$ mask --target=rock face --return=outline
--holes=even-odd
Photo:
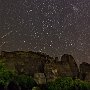
[[[45,64],[44,71],[45,69],[45,74],[48,81],[54,80],[58,77],[69,76],[75,78],[77,78],[79,73],[78,67],[74,59],[71,55],[65,54],[61,57],[61,61],[56,61],[49,63]]]
[[[54,80],[59,77],[68,76],[72,76],[72,73],[70,69],[69,65],[62,65],[61,62],[57,62],[59,63],[50,63],[45,65],[45,73],[47,80],[47,81],[51,81]],[[67,67],[64,67],[65,66]]]
[[[22,73],[31,75],[32,77],[34,74],[35,73],[43,73],[44,71],[44,65],[47,61],[47,57],[49,60],[50,57],[45,54],[37,53],[31,51],[29,52],[20,51],[8,52],[2,51],[1,54],[2,58],[5,59],[6,66],[10,69],[12,69],[16,71],[17,71],[18,74],[22,74]]]
[[[73,77],[78,77],[79,71],[78,67],[74,59],[71,55],[65,54],[61,57],[61,61],[63,65],[66,65],[64,64],[69,65],[70,69],[72,73]]]
[[[46,84],[46,78],[44,74],[45,73],[35,73],[34,75],[34,79],[38,85],[41,84]]]
[[[89,64],[85,62],[84,62],[81,64],[80,65],[79,69],[80,67],[80,79],[88,81],[90,81],[90,64]]]
[[[2,51],[1,54],[2,59],[1,60],[3,59],[8,69],[10,69],[14,70],[19,74],[25,74],[33,76],[38,84],[45,84],[47,80],[48,81],[55,80],[56,78],[64,76],[68,76],[75,77],[75,79],[78,75],[79,71],[76,63],[74,59],[71,55],[65,54],[61,57],[61,61],[58,60],[58,57],[55,57],[55,59],[51,57],[48,55],[42,53],[29,51],[29,52],[20,51],[8,52]]]
[[[61,65],[54,63],[49,63],[44,65],[46,66],[44,68],[47,81],[55,80],[59,75],[60,68],[61,70],[63,70],[62,67],[59,66]]]
[[[85,80],[86,81],[90,82],[90,73],[89,71],[86,75]]]
[[[32,90],[42,90],[38,87],[33,87]]]

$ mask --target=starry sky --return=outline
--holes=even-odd
[[[73,55],[73,56],[78,64],[79,64],[84,61],[90,63],[90,0],[0,0],[0,53],[2,50],[9,51],[31,51],[40,52],[48,54],[53,57],[58,56],[59,58],[64,54],[69,54]]]

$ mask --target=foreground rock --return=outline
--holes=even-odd
[[[61,61],[57,59],[59,58],[57,57],[56,56],[54,60],[54,58],[49,56],[50,55],[43,54],[45,53],[36,52],[28,51],[30,52],[20,51],[8,52],[2,51],[1,53],[0,60],[4,62],[7,68],[8,69],[13,70],[18,74],[23,74],[30,75],[35,78],[36,82],[44,84],[48,81],[50,81],[54,80],[59,77],[68,76],[75,78],[78,78],[79,74],[79,70],[77,65],[74,59],[71,55],[67,54],[65,54],[61,57]],[[80,79],[90,81],[90,65],[84,62],[80,66]]]
[[[66,69],[69,67],[72,73],[72,76],[77,78],[79,73],[79,70],[77,65],[74,59],[71,55],[65,54],[61,57],[61,61],[65,68],[66,67]],[[66,65],[67,66],[65,66],[65,65]]]
[[[84,61],[81,65],[80,63],[80,79],[88,81],[90,81],[90,64],[89,64],[85,62]]]
[[[2,51],[1,54],[2,59],[4,59],[4,61],[8,69],[10,69],[14,70],[19,74],[25,74],[33,76],[35,73],[43,73],[44,71],[44,65],[47,61],[47,58],[49,61],[49,58],[52,58],[47,55],[42,53],[41,53],[29,51],[29,52],[20,51],[8,52]]]
[[[32,90],[42,90],[38,87],[33,87]]]
[[[59,61],[57,60],[59,59],[55,59],[58,61],[51,62],[50,63],[46,63],[44,68],[46,77],[47,79],[47,81],[51,81],[56,79],[56,78],[65,76],[65,77],[69,76],[70,77],[77,78],[79,73],[79,70],[77,65],[74,59],[71,55],[65,54],[61,57],[61,61]]]
[[[46,78],[44,74],[45,73],[35,73],[34,75],[34,79],[38,85],[45,84],[46,84]]]

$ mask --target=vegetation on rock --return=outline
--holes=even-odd
[[[79,79],[75,79],[74,81],[71,77],[66,77],[62,78],[59,78],[52,82],[49,82],[48,85],[48,90],[90,90],[90,83],[88,82],[83,81]]]
[[[90,65],[89,64],[83,63],[81,64],[79,69],[74,59],[71,55],[65,54],[62,57],[60,62],[57,57],[55,59],[51,57],[48,55],[40,53],[19,51],[14,51],[16,52],[2,52],[0,58],[0,90],[16,90],[15,88],[17,88],[17,90],[86,90],[90,90],[90,67],[89,69]]]

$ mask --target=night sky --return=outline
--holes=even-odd
[[[0,0],[0,53],[2,50],[9,51],[31,51],[40,52],[48,54],[53,57],[58,56],[59,58],[64,54],[71,54],[75,59],[78,64],[79,64],[84,61],[90,63],[90,0]]]

